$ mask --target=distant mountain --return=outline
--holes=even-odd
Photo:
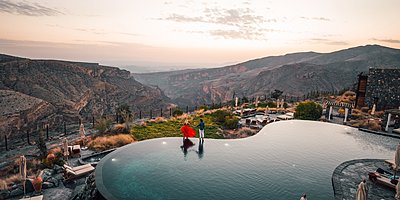
[[[234,93],[240,97],[245,96],[255,96],[268,94],[275,89],[283,90],[286,95],[300,96],[314,90],[323,91],[329,91],[352,87],[357,82],[357,75],[361,72],[367,73],[370,67],[385,68],[400,68],[400,50],[376,45],[369,45],[351,48],[330,53],[320,53],[310,52],[296,53],[279,56],[273,56],[252,60],[234,65],[218,68],[156,73],[132,74],[135,79],[142,83],[157,86],[163,90],[168,97],[169,97],[176,103],[184,105],[189,104],[199,104],[231,100]]]
[[[159,88],[155,87],[146,86],[138,82],[130,76],[130,72],[113,67],[102,66],[96,63],[87,63],[51,60],[32,60],[4,55],[0,55],[0,121],[1,133],[10,132],[14,132],[19,128],[34,128],[42,121],[48,121],[50,124],[59,123],[64,120],[76,122],[80,118],[91,118],[93,115],[97,117],[115,113],[115,109],[118,105],[127,104],[135,111],[169,106],[171,101],[163,93]]]

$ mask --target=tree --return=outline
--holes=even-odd
[[[296,107],[296,111],[294,116],[296,119],[309,120],[319,120],[322,115],[322,106],[314,102],[308,101],[306,102],[302,102]]]
[[[42,158],[46,158],[47,154],[47,149],[46,144],[44,140],[44,133],[43,128],[40,128],[39,131],[39,136],[37,144],[38,149],[39,147],[40,157]]]
[[[276,99],[278,99],[283,93],[284,92],[276,89],[275,88],[274,92],[271,93],[271,98]]]
[[[123,104],[119,106],[116,109],[116,114],[121,117],[118,122],[118,123],[122,123],[131,121],[133,117],[130,108],[127,104]]]

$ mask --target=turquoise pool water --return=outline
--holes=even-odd
[[[266,126],[255,136],[243,139],[229,140],[220,140],[206,139],[201,146],[197,137],[185,142],[180,138],[164,138],[149,140],[128,145],[109,154],[100,161],[96,169],[96,184],[102,195],[108,199],[285,199],[298,199],[305,191],[309,199],[333,199],[333,192],[331,178],[334,168],[343,162],[351,159],[372,158],[390,158],[394,156],[395,146],[399,143],[398,139],[391,138],[365,133],[349,127],[319,122],[293,120],[273,123]]]

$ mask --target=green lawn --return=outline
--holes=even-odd
[[[185,119],[171,118],[173,119],[168,119],[164,122],[146,122],[146,125],[136,125],[132,127],[131,132],[136,141],[154,138],[167,137],[181,137],[183,136],[180,130],[184,123]],[[193,115],[188,118],[190,125],[197,133],[196,137],[198,137],[198,128],[196,127],[199,123],[201,117],[206,124],[205,133],[205,138],[212,138],[219,139],[223,138],[220,130],[221,126],[214,122],[212,116],[208,114],[203,116]]]

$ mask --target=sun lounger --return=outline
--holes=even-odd
[[[72,168],[68,168],[68,167],[65,168],[64,181],[67,181],[65,182],[75,179],[80,178],[94,171],[95,169],[94,167],[89,164],[88,164],[81,166]]]
[[[395,161],[393,160],[385,160],[384,163],[388,164],[390,168],[390,169],[394,170],[395,165]],[[400,170],[396,170],[396,171],[400,171]]]
[[[19,199],[22,200],[42,200],[43,199],[43,195],[38,195],[40,196],[36,196]]]
[[[87,164],[75,167],[72,167],[68,165],[64,164],[64,169],[68,169],[72,171],[76,171],[86,168],[91,168],[92,166],[91,164]]]
[[[80,145],[74,145],[72,146],[68,146],[68,151],[70,156],[73,157],[80,157]]]
[[[376,180],[377,183],[390,188],[393,189],[395,189],[395,186],[397,186],[389,181],[391,180],[385,177],[377,177]]]
[[[376,183],[395,190],[396,184],[391,182],[391,179],[390,180],[388,175],[381,174],[377,172],[371,172],[367,175],[369,175],[369,179]],[[392,180],[392,181],[396,181],[394,180]]]
[[[394,160],[384,160],[384,163],[388,164],[391,169],[393,169],[393,166],[395,166],[395,164]]]

